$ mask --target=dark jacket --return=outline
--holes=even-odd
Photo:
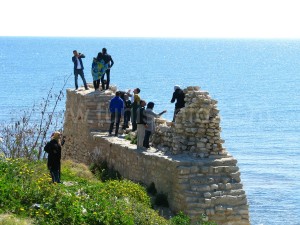
[[[108,64],[108,69],[109,69],[113,66],[114,62],[111,56],[112,55],[106,54],[105,55],[104,53],[103,58],[105,62],[105,64]]]
[[[183,108],[185,105],[185,100],[184,102],[185,95],[183,91],[184,90],[178,89],[176,89],[173,94],[171,101],[171,103],[174,103],[176,99],[178,101],[175,103],[175,107],[176,109]]]
[[[125,100],[124,102],[125,106],[125,108],[130,109],[131,109],[132,105],[131,100],[127,99],[129,100]]]
[[[77,69],[78,62],[75,56],[74,57],[73,55],[72,60],[74,64],[74,70]],[[84,69],[83,65],[82,60],[81,58],[85,58],[85,55],[81,54],[78,58],[82,69]]]
[[[145,112],[145,107],[141,107],[141,106],[137,109],[137,113],[136,122],[138,124],[147,124],[147,117],[145,115],[144,110]]]
[[[117,113],[122,113],[122,112],[124,109],[124,103],[122,99],[119,97],[117,96],[113,98],[110,102],[110,112],[112,113],[119,112]]]
[[[49,142],[48,142],[44,148],[44,151],[48,153],[48,161],[47,163],[48,169],[53,170],[60,170],[60,168],[61,162],[60,164],[61,156],[61,145],[57,142],[58,141],[53,139]]]

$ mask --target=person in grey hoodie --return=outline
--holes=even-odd
[[[161,113],[157,114],[154,111],[153,113],[154,104],[153,102],[149,102],[145,111],[144,110],[144,114],[146,117],[146,122],[145,135],[143,143],[143,147],[148,148],[150,147],[149,142],[151,134],[153,134],[155,130],[155,118],[157,118],[161,116],[163,114],[167,112],[166,110],[162,111]]]

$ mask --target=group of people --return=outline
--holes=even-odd
[[[137,148],[142,147],[149,148],[150,146],[149,141],[151,136],[155,130],[155,118],[159,117],[167,111],[165,110],[160,113],[155,113],[153,110],[154,106],[154,102],[147,102],[139,97],[140,89],[136,87],[131,95],[130,90],[126,92],[117,91],[115,97],[110,101],[110,105],[111,121],[109,131],[109,135],[112,135],[113,129],[115,124],[115,136],[118,136],[119,128],[122,114],[124,116],[124,120],[123,129],[129,128],[128,124],[131,119],[132,125],[132,131],[137,131]],[[174,123],[176,114],[184,107],[185,103],[184,99],[185,95],[182,89],[178,85],[174,85],[174,92],[171,101],[172,104],[176,101],[173,119]]]
[[[110,104],[111,121],[109,131],[109,135],[112,135],[115,123],[115,136],[118,136],[119,128],[122,114],[124,118],[123,129],[129,128],[129,123],[131,120],[132,130],[137,132],[137,148],[143,147],[147,148],[151,147],[149,142],[151,136],[155,131],[155,119],[168,111],[165,110],[160,113],[155,113],[153,110],[154,106],[154,102],[146,102],[145,100],[141,99],[139,94],[141,90],[139,88],[135,88],[132,94],[128,90],[127,92],[117,91],[114,98],[111,99]],[[44,150],[48,155],[48,159],[47,166],[51,175],[53,183],[60,183],[61,157],[61,148],[65,141],[65,139],[58,130],[51,135],[51,140],[45,145]],[[97,57],[93,59],[92,70],[94,88],[98,91],[100,84],[100,79],[102,84],[102,90],[109,88],[110,76],[110,68],[113,66],[114,62],[111,57],[107,52],[106,48],[102,48],[102,52],[98,53]],[[72,60],[74,64],[75,88],[78,89],[78,75],[80,75],[84,84],[85,89],[89,89],[84,76],[82,58],[85,58],[84,54],[79,53],[74,49]],[[175,122],[175,116],[185,105],[184,97],[185,98],[183,90],[177,85],[175,85],[171,103],[176,101],[173,119]],[[104,74],[107,75],[106,87],[104,80]]]
[[[131,120],[132,126],[132,131],[137,131],[137,148],[143,147],[148,148],[150,147],[150,136],[155,132],[155,118],[159,117],[167,111],[165,110],[160,113],[155,113],[153,110],[155,104],[152,102],[145,103],[147,102],[139,97],[140,89],[135,87],[132,94],[128,90],[127,92],[117,91],[115,97],[111,99],[110,103],[111,121],[109,130],[109,134],[112,135],[115,121],[116,121],[115,136],[118,136],[119,127],[122,114],[124,117],[124,123],[122,127],[124,129],[129,128],[129,123]],[[65,141],[65,138],[58,130],[51,135],[51,140],[45,145],[44,150],[48,155],[47,166],[51,175],[53,183],[61,183],[60,177],[61,165],[61,149]],[[174,85],[174,92],[171,101],[172,104],[176,101],[173,121],[175,116],[185,104],[184,99],[184,93],[178,85]]]
[[[109,135],[112,135],[115,121],[116,123],[115,132],[115,136],[118,136],[119,129],[121,117],[124,111],[124,122],[123,129],[128,127],[128,123],[131,116],[132,124],[132,131],[137,131],[137,146],[140,147],[150,148],[149,142],[151,134],[155,131],[155,126],[154,119],[160,116],[167,111],[165,110],[157,115],[153,110],[155,104],[153,102],[149,102],[147,105],[145,100],[141,100],[139,94],[141,89],[137,88],[133,92],[133,96],[129,90],[126,94],[119,91],[117,91],[115,96],[110,102],[111,122],[109,130]],[[131,101],[128,97],[132,97],[133,101],[130,106],[130,109],[128,102]],[[146,104],[147,106],[145,110]]]
[[[111,56],[107,53],[107,49],[103,47],[102,52],[98,53],[97,57],[93,58],[92,67],[91,71],[93,78],[93,83],[95,90],[99,90],[100,84],[100,80],[101,82],[102,90],[104,90],[109,89],[110,79],[110,68],[113,66],[114,62]],[[76,89],[77,91],[78,87],[78,75],[80,76],[83,82],[85,89],[87,90],[89,89],[84,75],[84,68],[82,60],[82,58],[85,58],[85,55],[77,52],[77,50],[74,50],[73,53],[72,61],[74,64],[75,90]],[[106,73],[106,81],[104,80],[105,76]]]

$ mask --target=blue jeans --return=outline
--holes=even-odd
[[[83,69],[74,69],[75,81],[75,88],[78,89],[78,76],[79,74],[84,84],[85,89],[89,88],[87,86],[87,84],[84,76]]]
[[[111,113],[111,122],[109,132],[109,134],[111,134],[113,130],[115,119],[116,121],[116,126],[115,135],[118,135],[119,126],[121,117],[121,113],[116,112],[112,112],[114,113]]]

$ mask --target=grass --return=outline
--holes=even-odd
[[[0,225],[32,225],[33,223],[33,221],[29,219],[21,218],[15,218],[17,217],[11,214],[3,214],[1,215],[0,216]]]
[[[95,224],[99,225],[122,224],[130,225],[138,224],[142,225],[157,224],[167,225],[184,224],[189,224],[189,218],[181,213],[169,220],[159,216],[158,212],[151,208],[151,201],[144,187],[127,180],[109,180],[102,182],[89,170],[87,166],[69,161],[62,162],[62,178],[63,184],[52,183],[49,173],[46,167],[46,162],[42,161],[30,161],[23,159],[15,159],[5,158],[0,156],[0,225],[5,224],[15,224],[19,225],[28,224],[45,224],[91,225]]]

